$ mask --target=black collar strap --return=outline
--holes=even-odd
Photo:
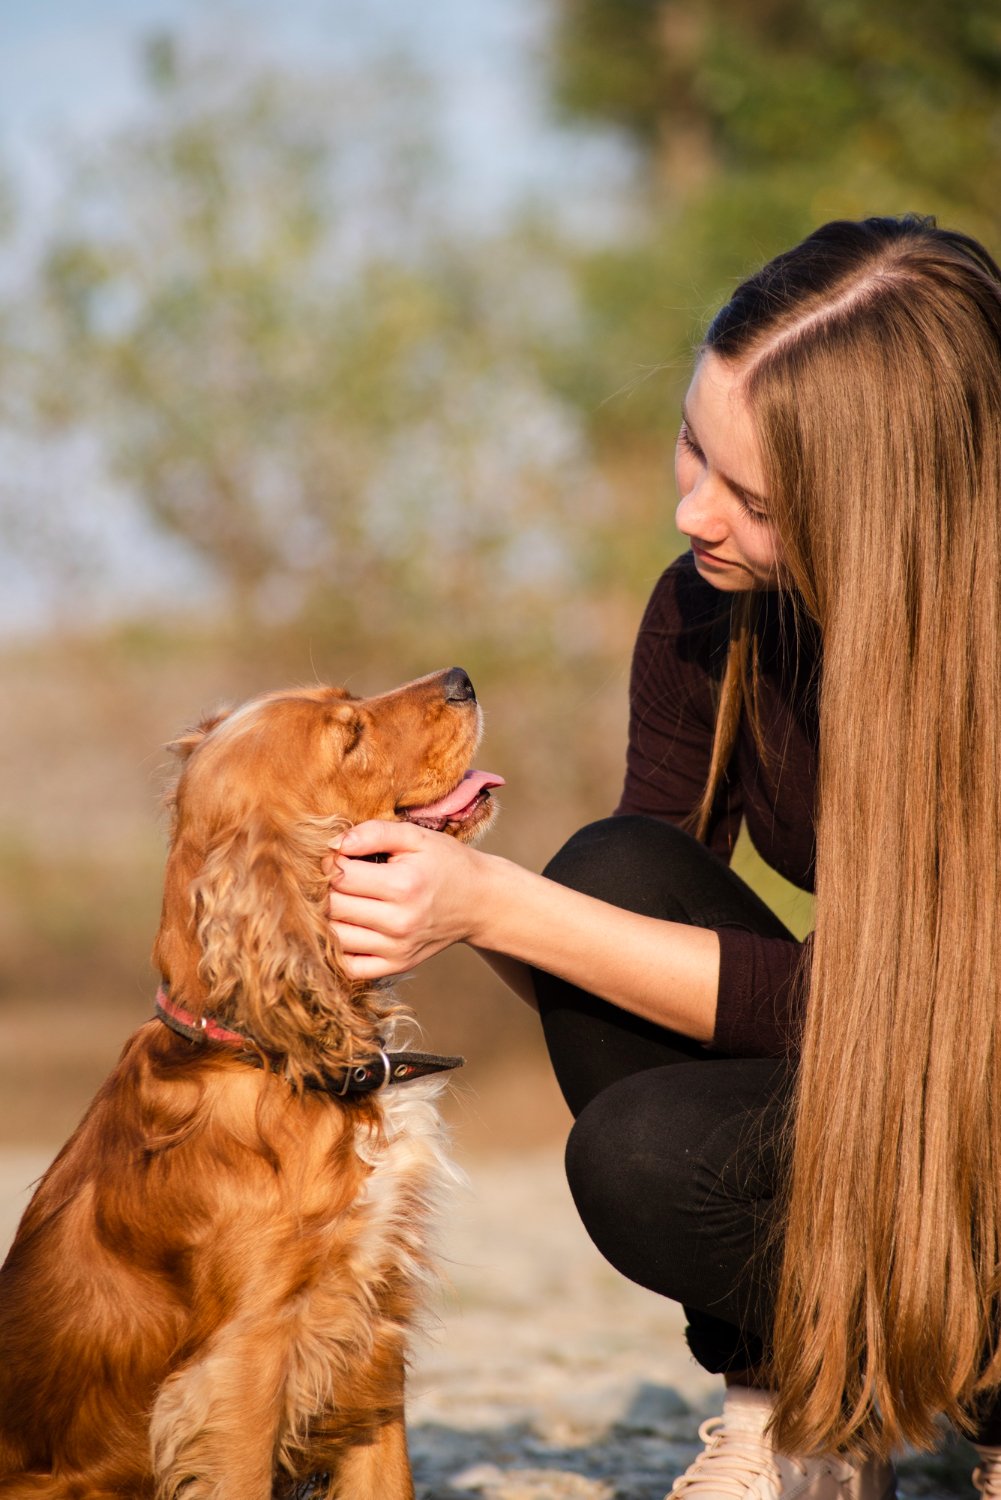
[[[465,1060],[462,1056],[447,1056],[411,1051],[379,1051],[375,1055],[336,1071],[307,1076],[306,1087],[344,1098],[359,1097],[380,1089],[462,1066]],[[257,1066],[263,1066],[262,1053],[246,1035],[224,1025],[215,1018],[208,1016],[196,1017],[169,996],[162,983],[156,995],[155,1008],[158,1018],[178,1034],[193,1042],[213,1041],[240,1052],[243,1059]]]

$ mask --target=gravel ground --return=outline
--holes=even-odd
[[[468,1161],[469,1191],[458,1193],[443,1237],[447,1279],[439,1325],[416,1349],[408,1408],[418,1500],[660,1500],[697,1450],[698,1422],[719,1408],[719,1383],[692,1362],[683,1340],[681,1311],[621,1279],[594,1251],[576,1219],[563,1179],[558,1149]],[[970,1495],[970,1450],[952,1438],[935,1457],[907,1457],[901,1464],[901,1492],[908,1496]],[[6,1245],[27,1199],[26,1187],[47,1164],[43,1151],[0,1152],[0,1243]]]

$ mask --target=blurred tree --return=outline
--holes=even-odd
[[[777,180],[800,166],[810,166],[822,199],[825,188],[834,199],[869,193],[881,176],[886,184],[982,217],[985,225],[1001,226],[1001,206],[996,189],[1001,158],[1001,13],[991,0],[890,0],[876,9],[856,0],[561,0],[555,72],[556,98],[571,115],[605,118],[625,128],[645,150],[653,173],[670,198],[707,187],[716,174],[767,171]]]
[[[582,284],[602,362],[586,378],[615,390],[625,369],[650,367],[673,354],[739,275],[830,217],[911,211],[929,212],[1001,249],[1001,12],[992,0],[891,0],[875,8],[861,0],[556,0],[557,23],[552,64],[553,93],[558,107],[572,118],[610,122],[632,139],[646,168],[647,232],[625,248],[584,258]],[[656,382],[598,410],[599,423],[609,432],[651,430],[663,419],[664,382]]]
[[[573,575],[587,536],[566,526],[566,510],[600,506],[600,489],[587,476],[587,448],[580,416],[544,385],[538,366],[539,331],[559,321],[558,271],[511,245],[473,246],[445,238],[437,205],[428,105],[422,82],[399,62],[383,72],[314,84],[278,73],[242,75],[226,60],[186,56],[169,36],[148,48],[149,119],[77,174],[63,229],[46,254],[43,408],[52,424],[87,424],[101,433],[114,472],[131,487],[157,526],[195,550],[226,583],[243,614],[297,615],[317,591],[345,615],[389,600],[397,623],[440,610],[472,612],[488,630],[517,605],[537,617],[548,590]]]

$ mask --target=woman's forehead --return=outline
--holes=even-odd
[[[747,401],[740,368],[707,351],[699,357],[683,406],[684,418],[710,461],[737,489],[756,495],[763,495],[767,487],[757,430]]]

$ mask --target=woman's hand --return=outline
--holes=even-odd
[[[472,940],[482,878],[482,862],[491,859],[448,836],[410,824],[371,820],[353,827],[331,846],[336,852],[323,863],[332,883],[329,904],[331,927],[341,946],[345,971],[350,979],[369,980],[395,975],[411,968],[453,943]],[[382,852],[391,856],[387,863],[372,863],[360,857]]]
[[[539,876],[498,855],[483,853],[440,833],[409,824],[374,820],[355,826],[331,846],[337,851],[323,865],[331,877],[330,924],[340,943],[348,977],[366,982],[400,973],[456,942],[468,942],[488,958],[504,957],[497,972],[531,1004],[532,988],[528,967],[542,969],[642,1017],[701,1041],[712,1040],[721,961],[717,932],[627,911]],[[388,853],[389,863],[376,864],[354,856]]]

